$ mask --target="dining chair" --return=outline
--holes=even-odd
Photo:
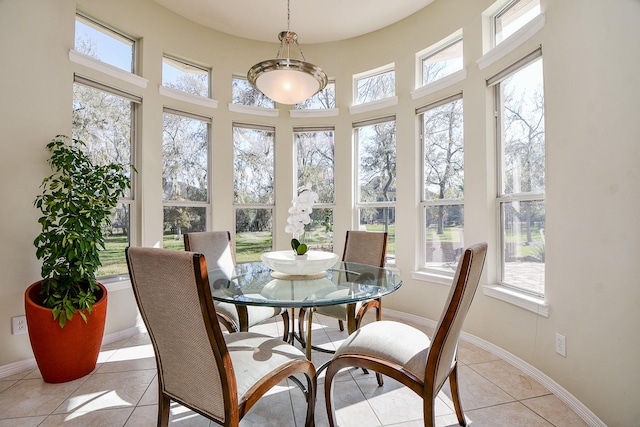
[[[154,350],[158,374],[159,399],[157,426],[168,426],[171,400],[223,426],[238,426],[240,421],[257,401],[274,386],[290,377],[303,391],[307,400],[306,426],[313,426],[317,382],[315,368],[300,350],[277,338],[251,332],[223,333],[219,322],[211,295],[205,256],[198,253],[156,248],[131,247],[126,249],[127,264],[136,301]],[[306,377],[306,386],[297,378],[296,374]]]
[[[333,407],[333,379],[337,372],[344,368],[353,367],[369,369],[388,376],[408,387],[423,398],[424,426],[435,426],[435,399],[445,382],[449,377],[452,399],[459,424],[463,427],[466,423],[460,400],[457,373],[457,351],[459,338],[464,321],[480,280],[487,249],[487,243],[480,243],[466,248],[459,262],[443,311],[435,329],[432,339],[416,328],[395,321],[383,321],[373,322],[360,328],[343,342],[337,350],[326,368],[325,387],[325,395],[326,407],[331,427],[336,426],[336,419]]]
[[[342,261],[384,267],[388,233],[384,232],[354,231],[347,231],[343,253]],[[314,312],[338,319],[340,330],[344,331],[344,324],[346,320],[348,334],[352,333],[359,328],[364,315],[370,308],[376,308],[376,320],[382,320],[382,303],[381,298],[377,298],[355,303],[344,304],[316,307]],[[304,322],[306,311],[304,308],[299,311],[298,328],[302,344],[307,345],[304,341]]]
[[[283,340],[287,341],[289,336],[289,316],[286,309],[261,306],[235,305],[230,303],[214,301],[216,312],[220,321],[229,332],[248,331],[250,327],[256,325],[279,315],[282,316],[284,327]],[[212,231],[210,232],[194,232],[184,234],[184,242],[185,250],[203,254],[208,261],[209,269],[220,268],[229,276],[232,272],[235,265],[235,258],[229,231]]]

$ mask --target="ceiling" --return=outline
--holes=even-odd
[[[399,21],[423,8],[435,0],[290,0],[290,30],[298,34],[300,44],[323,43],[347,39],[374,31]],[[197,23],[231,35],[261,41],[278,43],[278,34],[287,29],[287,0],[153,0],[157,3]]]

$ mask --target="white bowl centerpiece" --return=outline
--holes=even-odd
[[[306,251],[306,258],[300,258],[295,255],[293,251],[289,250],[279,251],[268,252],[261,254],[262,261],[271,269],[277,272],[289,275],[304,276],[317,274],[322,272],[335,265],[339,258],[337,254],[331,252],[317,251]]]

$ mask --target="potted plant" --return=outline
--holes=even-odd
[[[292,200],[292,206],[288,209],[289,216],[285,227],[285,231],[292,234],[291,246],[296,256],[305,256],[308,250],[308,246],[299,240],[305,232],[305,226],[311,223],[311,214],[313,210],[313,206],[318,200],[318,194],[312,191],[311,185],[308,184],[300,188],[301,192]]]
[[[118,200],[131,185],[127,169],[124,165],[113,163],[102,165],[94,164],[83,148],[85,143],[59,134],[46,145],[51,154],[49,162],[54,174],[44,178],[41,187],[43,192],[36,197],[34,204],[42,214],[38,221],[41,225],[41,232],[34,241],[37,259],[42,259],[41,280],[31,285],[25,292],[25,310],[30,340],[36,361],[45,381],[54,383],[68,381],[81,377],[91,372],[95,367],[101,344],[106,316],[107,293],[105,287],[96,281],[96,273],[101,264],[98,251],[105,246],[103,226],[110,224],[112,211],[117,206]]]

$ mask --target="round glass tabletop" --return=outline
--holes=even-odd
[[[306,276],[292,276],[273,271],[262,262],[255,262],[238,264],[231,270],[217,269],[208,271],[213,300],[237,304],[270,306],[275,307],[310,307],[348,303],[381,297],[398,289],[403,284],[399,276],[390,270],[368,265],[339,261],[325,272]]]

